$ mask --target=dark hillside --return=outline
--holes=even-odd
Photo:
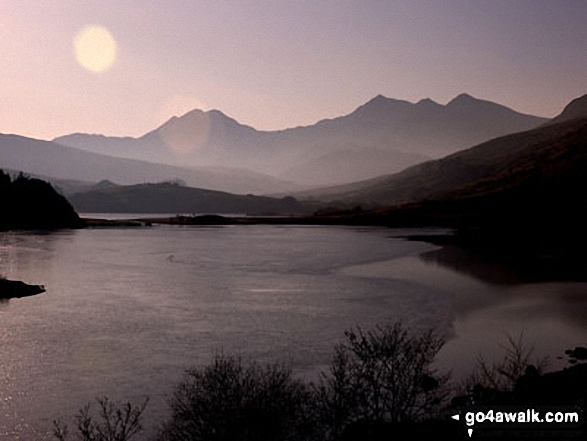
[[[419,202],[425,200],[444,198],[451,192],[455,197],[458,192],[461,196],[494,191],[504,186],[509,187],[530,177],[557,175],[573,165],[569,164],[571,157],[573,161],[583,157],[587,140],[587,119],[575,119],[570,121],[544,126],[540,128],[495,139],[455,154],[408,168],[402,172],[348,185],[298,194],[301,197],[305,196],[328,201],[335,201],[349,205],[361,204],[365,207],[378,207]]]
[[[582,118],[587,117],[587,94],[577,98],[572,101],[564,108],[563,112],[552,120],[552,122],[560,122],[569,120],[577,118]]]
[[[80,212],[103,213],[223,213],[264,215],[271,214],[290,214],[304,212],[304,207],[297,200],[291,197],[280,198],[282,199],[250,195],[238,195],[222,192],[188,187],[175,183],[165,182],[165,183],[110,187],[73,195],[70,199],[75,208]]]
[[[0,170],[0,230],[25,229],[45,229],[74,228],[81,227],[81,221],[67,200],[55,191],[51,185],[44,181],[27,177],[21,174],[17,178],[13,179],[7,174]]]
[[[544,258],[551,256],[564,256],[564,266],[576,266],[585,262],[584,251],[587,246],[587,141],[587,118],[576,118],[564,122],[552,124],[530,131],[499,138],[445,158],[415,166],[401,173],[355,184],[355,188],[343,193],[330,195],[344,208],[360,204],[379,208],[360,211],[325,211],[321,216],[340,216],[346,223],[396,226],[441,226],[457,228],[461,242],[488,250],[509,250]]]

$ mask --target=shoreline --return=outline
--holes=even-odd
[[[157,213],[145,213],[145,216],[131,219],[116,219],[82,218],[85,227],[107,226],[114,227],[120,226],[124,227],[133,226],[148,226],[156,224],[167,225],[200,226],[205,225],[331,225],[366,226],[405,227],[412,228],[425,227],[430,225],[390,225],[383,217],[369,216],[365,214],[359,215],[353,213],[345,214],[299,215],[234,216],[227,216],[215,214],[204,214],[192,216],[181,215],[170,217],[152,217]]]

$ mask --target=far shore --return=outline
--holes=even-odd
[[[305,215],[227,216],[215,214],[164,216],[149,214],[132,219],[114,219],[82,218],[85,228],[125,228],[150,227],[158,225],[192,226],[196,227],[215,226],[258,225],[387,227],[409,230],[401,236],[409,240],[425,242],[442,247],[454,245],[488,257],[493,260],[504,261],[515,266],[536,267],[557,279],[585,279],[577,275],[584,272],[584,265],[587,260],[586,247],[580,237],[571,230],[565,233],[574,240],[561,240],[559,230],[545,231],[535,231],[530,228],[523,230],[504,227],[488,229],[462,225],[458,228],[450,223],[435,225],[412,215],[402,216],[400,211],[396,212],[399,216],[390,216],[387,212],[351,210]],[[433,229],[430,233],[423,231]]]
[[[388,220],[383,217],[341,213],[343,214],[309,215],[278,215],[256,216],[228,216],[207,214],[190,216],[182,215],[167,217],[160,217],[147,214],[143,217],[139,217],[132,219],[116,219],[82,218],[86,227],[130,227],[151,226],[156,224],[167,225],[201,226],[212,225],[337,225],[362,226],[387,226]]]

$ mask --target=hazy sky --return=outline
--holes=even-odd
[[[587,92],[587,1],[583,0],[283,0],[0,0],[0,131],[45,139],[73,132],[84,132],[136,136],[144,134],[173,115],[184,113],[193,108],[218,109],[241,122],[259,129],[275,129],[310,124],[318,120],[348,113],[377,94],[414,101],[429,97],[443,104],[461,92],[498,102],[523,112],[552,117],[570,100]],[[98,73],[83,67],[77,60],[73,42],[85,26],[95,24],[107,29],[116,43],[116,57],[109,68]]]

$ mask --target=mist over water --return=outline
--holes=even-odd
[[[80,407],[102,394],[117,400],[139,400],[146,395],[152,397],[144,419],[149,430],[166,415],[166,400],[187,367],[208,363],[217,352],[235,353],[260,362],[287,361],[299,375],[312,380],[328,366],[334,345],[342,338],[344,330],[356,325],[367,326],[399,320],[414,328],[436,327],[449,340],[437,363],[463,376],[472,366],[479,350],[491,355],[506,332],[523,332],[536,344],[537,352],[557,356],[570,346],[585,344],[586,324],[580,317],[583,305],[579,300],[586,284],[574,283],[492,284],[420,255],[438,249],[433,245],[399,239],[397,230],[371,228],[241,226],[196,228],[158,227],[147,229],[98,229],[50,233],[1,233],[0,238],[0,273],[8,278],[46,286],[47,292],[37,296],[0,303],[0,438],[48,439],[53,418],[70,419]]]

